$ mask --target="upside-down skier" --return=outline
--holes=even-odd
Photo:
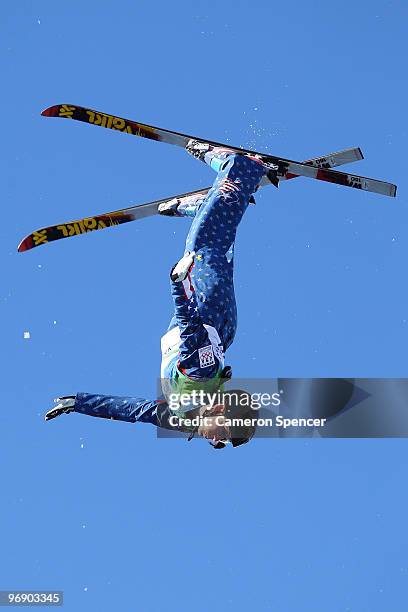
[[[186,148],[189,153],[205,162],[217,172],[216,180],[205,198],[193,198],[182,206],[176,199],[160,206],[159,212],[164,215],[193,218],[186,241],[184,255],[170,271],[171,290],[175,311],[167,332],[161,339],[162,360],[161,377],[164,399],[152,401],[134,397],[116,397],[86,393],[55,399],[56,406],[46,413],[45,419],[50,420],[64,413],[76,412],[93,416],[131,422],[147,422],[163,428],[188,432],[209,439],[216,448],[223,448],[229,441],[235,446],[248,442],[255,433],[254,412],[245,401],[244,407],[235,399],[249,396],[240,391],[233,402],[226,393],[223,400],[214,404],[183,408],[180,403],[177,408],[171,407],[170,396],[191,394],[204,389],[207,394],[219,391],[226,379],[231,378],[231,368],[225,365],[225,352],[233,342],[237,326],[237,315],[233,279],[233,252],[237,228],[247,207],[263,176],[270,171],[256,156],[243,155],[196,141],[190,141]],[[251,425],[231,426],[235,416],[251,418]],[[185,425],[187,418],[197,416],[202,417],[199,426]],[[176,426],[173,418],[175,414],[180,417]]]

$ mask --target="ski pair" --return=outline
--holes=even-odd
[[[206,196],[210,187],[163,199],[115,211],[47,227],[39,229],[25,237],[18,246],[18,251],[23,252],[49,242],[106,228],[151,216],[158,214],[159,205],[176,199],[180,205],[189,200],[200,199]],[[303,163],[315,168],[323,167],[329,168],[364,159],[360,148],[352,148],[346,150],[307,160]],[[270,180],[265,174],[260,185],[264,186],[270,184]],[[296,178],[296,175],[287,174],[284,178],[287,180]]]
[[[330,165],[320,165],[314,166],[307,162],[299,162],[271,155],[229,145],[156,127],[100,112],[84,107],[67,104],[50,106],[41,113],[45,117],[59,117],[71,119],[102,127],[119,131],[138,136],[179,146],[185,148],[190,140],[195,140],[207,143],[213,147],[223,147],[242,154],[259,155],[264,163],[274,171],[279,180],[284,179],[292,175],[303,176],[393,197],[396,195],[396,186],[390,183],[356,175],[332,170]]]

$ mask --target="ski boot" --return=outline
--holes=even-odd
[[[190,139],[185,147],[187,152],[194,157],[200,160],[200,161],[204,161],[205,156],[207,152],[209,152],[210,148],[211,148],[209,144],[198,140]]]
[[[234,151],[225,147],[215,147],[207,143],[191,139],[186,146],[186,151],[194,157],[207,164],[217,172],[221,171],[223,168],[229,155],[234,154]]]
[[[203,193],[194,194],[189,196],[185,195],[180,198],[174,198],[168,201],[159,204],[158,209],[159,214],[162,215],[176,217],[194,217],[196,213],[205,199],[205,192]]]
[[[186,146],[186,151],[194,157],[206,163],[218,173],[223,170],[227,162],[227,158],[232,154],[241,154],[258,163],[265,167],[265,171],[271,183],[278,187],[278,181],[276,173],[277,168],[275,165],[265,164],[260,155],[256,154],[243,153],[223,147],[214,147],[210,144],[198,140],[190,139]]]
[[[75,396],[67,396],[63,397],[54,399],[54,403],[56,403],[56,406],[47,412],[44,417],[46,421],[50,420],[62,414],[68,414],[74,410],[75,402]]]
[[[194,261],[195,253],[194,251],[190,253],[188,251],[172,269],[170,273],[170,277],[173,282],[181,282],[185,280],[189,271],[192,267]]]

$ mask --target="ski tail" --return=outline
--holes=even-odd
[[[332,168],[362,160],[364,157],[360,147],[355,147],[321,156],[305,160],[301,163],[317,168]],[[265,175],[261,182],[261,186],[266,185],[271,183],[277,186],[275,182],[276,178],[276,173],[271,173],[273,179],[272,181],[268,175]],[[300,175],[287,172],[284,176],[279,177],[278,182],[293,179],[299,177]]]
[[[364,157],[360,147],[354,147],[322,156],[306,160],[302,163],[318,168],[332,168],[362,160]],[[300,175],[287,173],[284,179],[289,180]]]
[[[304,176],[322,181],[329,182],[344,186],[362,190],[392,197],[396,196],[397,187],[393,184],[375,179],[360,176],[348,173],[337,171],[330,168],[317,168],[303,164],[299,164],[294,162],[289,164],[282,170],[283,174],[289,173]]]

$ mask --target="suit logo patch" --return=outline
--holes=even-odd
[[[213,352],[213,348],[210,344],[209,346],[203,347],[198,350],[199,356],[200,367],[203,368],[208,367],[215,364],[214,354]]]

